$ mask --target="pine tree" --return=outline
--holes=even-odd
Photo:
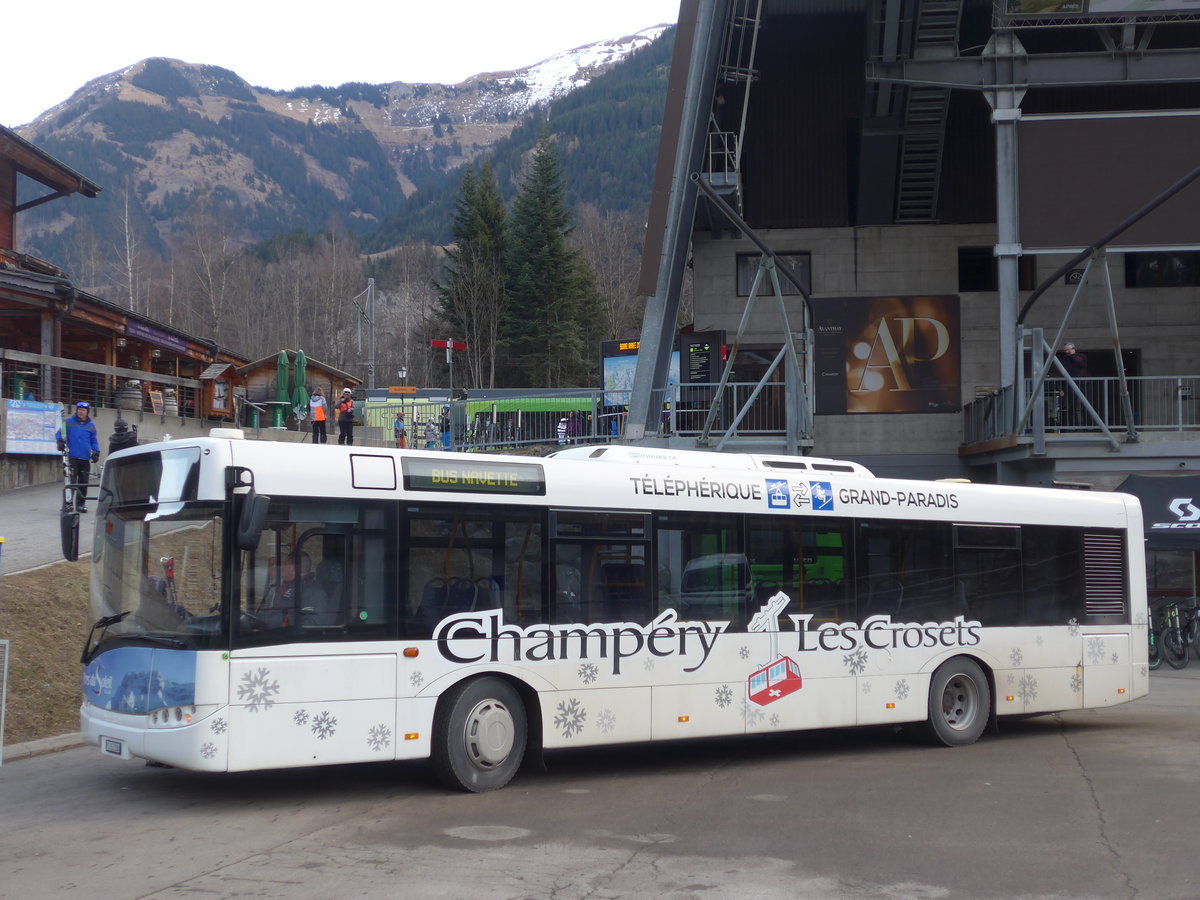
[[[544,132],[535,148],[528,176],[514,202],[509,227],[509,252],[507,258],[508,301],[504,323],[503,349],[506,357],[506,382],[516,386],[562,387],[584,384],[588,379],[590,349],[586,341],[594,293],[591,274],[577,251],[568,246],[567,239],[572,229],[571,214],[564,197],[564,181],[552,139]]]
[[[452,226],[454,244],[445,250],[444,281],[435,285],[439,300],[437,314],[439,321],[447,330],[446,338],[461,338],[467,345],[465,359],[467,384],[482,387],[495,387],[496,358],[505,303],[504,264],[506,237],[506,212],[491,166],[486,161],[480,171],[468,167],[463,177]]]

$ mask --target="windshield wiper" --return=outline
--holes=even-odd
[[[187,649],[189,645],[184,641],[180,639],[157,635],[140,634],[124,636],[128,639],[136,641],[144,641],[174,648],[181,649]]]
[[[90,661],[93,652],[99,640],[94,645],[92,639],[97,628],[102,629],[101,638],[108,627],[121,621],[131,613],[130,609],[117,614],[99,618],[91,627],[81,657],[80,662],[85,665]]]

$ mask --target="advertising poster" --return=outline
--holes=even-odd
[[[62,421],[60,407],[57,403],[6,399],[5,453],[57,455],[55,433]]]
[[[961,410],[961,364],[959,300],[958,296],[921,296],[819,299],[814,301],[816,414],[905,413],[953,413]]]
[[[601,366],[605,405],[612,406],[629,405],[640,342],[603,341],[600,345],[601,349]],[[680,383],[680,355],[677,349],[672,355],[668,375],[668,386],[673,387]]]

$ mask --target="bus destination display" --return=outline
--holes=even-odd
[[[403,459],[404,486],[406,490],[425,491],[531,495],[545,495],[545,481],[542,466],[537,464],[507,463],[479,463],[453,460]]]

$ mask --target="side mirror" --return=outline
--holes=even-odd
[[[238,550],[249,551],[257,550],[266,521],[270,503],[270,497],[259,495],[252,488],[244,495],[241,503],[236,536]]]
[[[62,552],[65,560],[72,562],[78,560],[79,550],[80,514],[75,511],[65,511],[61,514],[60,523],[60,532]]]

